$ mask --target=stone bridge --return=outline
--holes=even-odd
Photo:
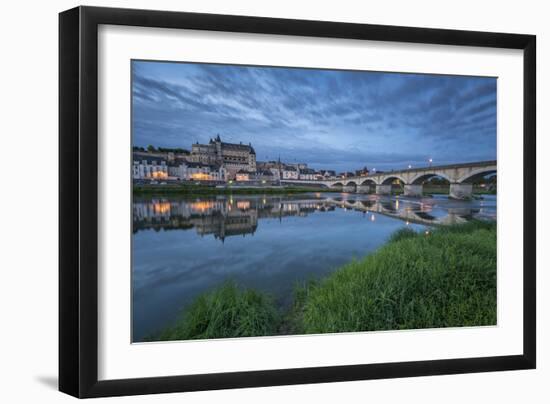
[[[422,196],[424,182],[435,176],[444,178],[451,184],[449,193],[452,198],[463,199],[472,197],[473,181],[489,174],[496,173],[497,167],[497,161],[483,161],[478,162],[407,169],[379,173],[375,172],[366,176],[350,177],[337,179],[319,180],[284,180],[280,182],[289,184],[320,185],[329,188],[341,189],[346,192],[370,193],[374,187],[376,194],[390,194],[392,183],[398,181],[404,185],[404,194],[408,196]]]

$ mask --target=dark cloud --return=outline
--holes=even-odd
[[[219,133],[223,139],[253,143],[259,159],[276,158],[306,162],[317,168],[331,168],[349,170],[365,165],[382,169],[396,168],[409,164],[421,164],[431,157],[442,163],[496,158],[496,79],[475,77],[283,68],[271,68],[181,63],[133,62],[133,137],[135,145],[177,146],[187,148],[195,141],[205,141]]]

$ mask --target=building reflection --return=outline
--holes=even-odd
[[[280,198],[253,198],[249,199],[237,197],[199,200],[184,200],[154,199],[144,200],[136,199],[133,204],[133,232],[148,229],[160,230],[193,229],[201,236],[211,235],[223,241],[226,237],[240,235],[254,234],[258,226],[258,218],[276,218],[280,220],[284,217],[293,216],[304,216],[316,210],[326,211],[335,210],[333,206],[326,206],[318,201],[302,201],[284,200]]]
[[[330,195],[312,194],[300,196],[247,196],[217,197],[193,199],[179,199],[163,198],[135,199],[133,205],[133,231],[136,232],[147,229],[160,230],[186,230],[193,229],[201,236],[211,235],[222,241],[227,237],[253,235],[257,230],[259,221],[265,219],[276,219],[281,220],[286,217],[305,217],[313,213],[333,212],[337,209],[364,212],[372,222],[376,221],[376,213],[402,220],[407,224],[414,223],[428,225],[443,225],[463,223],[482,214],[483,210],[478,207],[449,206],[442,209],[435,204],[433,200],[408,201],[404,199],[382,198],[354,199],[343,198],[339,195]]]

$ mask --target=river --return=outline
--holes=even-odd
[[[295,285],[309,279],[320,278],[353,259],[362,257],[383,245],[396,230],[408,226],[417,231],[424,231],[426,227],[465,222],[473,218],[496,219],[496,196],[485,195],[482,200],[454,201],[442,196],[423,198],[337,193],[309,193],[296,195],[236,195],[167,197],[163,196],[135,197],[133,202],[132,273],[132,341],[137,342],[172,323],[177,317],[198,295],[214,288],[231,279],[242,285],[270,293],[281,307],[290,304]]]

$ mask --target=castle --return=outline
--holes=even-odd
[[[227,178],[234,179],[238,171],[244,171],[252,173],[256,173],[256,156],[255,151],[251,144],[246,145],[223,142],[218,134],[217,137],[210,140],[208,144],[201,144],[197,143],[193,144],[191,152],[187,159],[190,162],[224,167],[227,174]]]

